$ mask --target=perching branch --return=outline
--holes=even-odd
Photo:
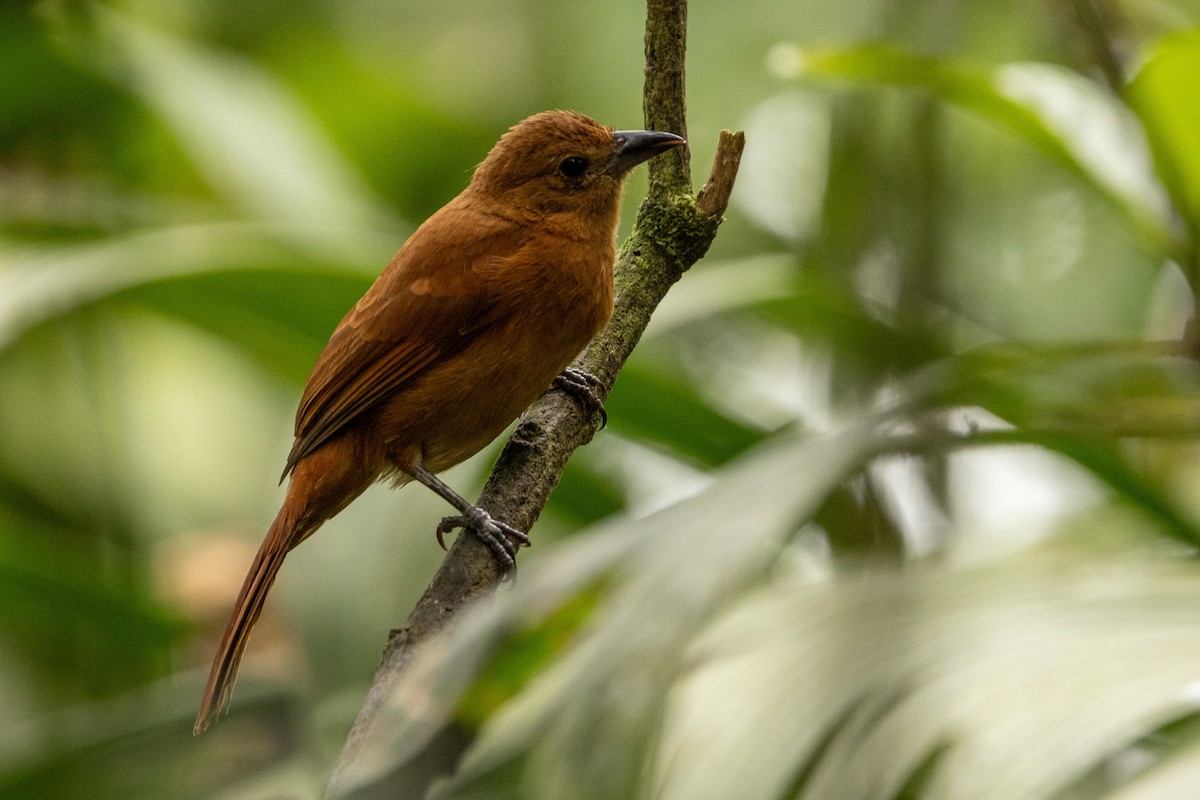
[[[615,309],[611,321],[573,365],[601,379],[597,393],[603,401],[669,287],[708,250],[729,200],[744,144],[743,134],[722,131],[711,175],[699,197],[692,195],[688,148],[676,148],[650,162],[650,189],[636,216],[635,227],[618,252],[615,276]],[[559,480],[571,453],[594,436],[597,422],[571,398],[551,390],[529,409],[502,451],[477,502],[493,516],[529,532]],[[493,592],[502,577],[494,554],[476,536],[459,536],[404,626],[392,631],[375,678],[334,770],[334,779],[353,762],[376,717],[377,710],[422,642],[442,630],[468,601]],[[686,0],[649,0],[646,33],[645,127],[685,134],[684,59],[686,40]]]

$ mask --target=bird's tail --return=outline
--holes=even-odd
[[[269,591],[288,552],[311,531],[296,530],[303,522],[303,515],[293,508],[293,496],[290,492],[257,553],[245,579],[224,633],[210,672],[193,730],[195,735],[204,731],[228,705],[242,657],[252,628],[259,617]]]

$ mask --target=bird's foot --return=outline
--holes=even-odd
[[[525,533],[499,520],[493,518],[481,508],[473,505],[463,514],[444,517],[437,526],[436,532],[438,544],[445,550],[446,546],[444,538],[445,534],[457,528],[471,531],[492,550],[505,572],[515,569],[515,557],[519,546],[530,546],[530,539]]]
[[[579,402],[584,411],[590,415],[598,412],[601,417],[601,429],[607,426],[607,413],[603,404],[595,390],[603,385],[601,381],[590,373],[574,368],[567,368],[554,379],[553,386],[569,394]]]

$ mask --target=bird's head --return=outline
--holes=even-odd
[[[584,115],[567,111],[547,111],[527,118],[510,129],[493,148],[475,172],[471,185],[472,189],[535,213],[546,214],[579,212],[591,214],[616,213],[624,177],[636,165],[666,150],[687,144],[683,138],[671,133],[652,131],[616,131]]]

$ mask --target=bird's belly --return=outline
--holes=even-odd
[[[436,473],[460,463],[482,450],[548,388],[555,378],[588,343],[591,332],[560,330],[550,337],[509,324],[478,338],[457,358],[452,358],[431,368],[386,404],[381,418],[390,461],[402,470],[416,462]]]

